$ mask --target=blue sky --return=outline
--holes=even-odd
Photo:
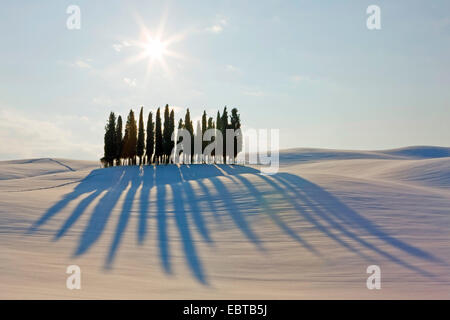
[[[299,147],[315,147],[349,149],[380,149],[416,145],[450,145],[450,99],[450,3],[445,1],[133,1],[10,1],[3,4],[0,14],[0,32],[2,44],[0,54],[0,160],[36,157],[60,157],[82,159],[98,159],[103,151],[103,137],[105,121],[110,110],[125,116],[130,108],[144,107],[145,113],[168,104],[175,107],[177,119],[184,116],[184,108],[189,107],[195,118],[199,118],[204,108],[215,117],[216,110],[225,106],[239,108],[245,128],[280,128],[280,148]],[[162,29],[161,41],[175,39],[167,47],[167,52],[148,69],[149,56],[135,62],[130,59],[146,51],[136,43],[143,43],[143,30],[153,37]],[[366,8],[373,3],[381,8],[381,30],[368,30],[366,26]],[[81,30],[68,30],[66,9],[73,3],[81,8]],[[159,28],[165,16],[164,29]]]

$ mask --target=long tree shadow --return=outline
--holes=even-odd
[[[185,181],[185,183],[181,184],[181,188],[178,192],[174,192],[174,198],[177,195],[185,194],[187,202],[191,209],[190,211],[192,215],[195,224],[199,232],[203,239],[209,243],[213,242],[207,229],[206,224],[200,210],[199,205],[201,201],[195,193],[189,181]],[[190,166],[182,166],[179,168],[180,174],[182,179],[187,180],[196,180],[201,178],[192,178],[189,176],[190,172]],[[209,176],[214,175],[213,171],[209,171]],[[207,167],[210,169],[212,167]]]
[[[169,221],[173,221],[180,239],[185,261],[194,278],[204,285],[208,284],[207,276],[196,246],[193,231],[197,231],[202,241],[209,245],[216,245],[209,230],[212,216],[217,224],[222,225],[226,219],[251,243],[259,250],[265,251],[264,242],[255,231],[255,224],[249,214],[267,215],[275,226],[299,245],[319,257],[326,258],[297,229],[293,222],[287,223],[273,200],[281,201],[317,230],[343,247],[365,259],[374,261],[373,253],[430,278],[431,274],[388,252],[390,248],[399,250],[413,257],[439,263],[437,258],[388,234],[369,220],[344,204],[334,196],[317,185],[293,174],[281,173],[271,176],[260,175],[258,170],[243,166],[223,165],[204,165],[121,167],[94,170],[70,192],[48,209],[28,230],[28,234],[35,233],[71,203],[77,201],[75,207],[55,233],[54,240],[60,239],[72,228],[93,203],[97,201],[76,246],[74,257],[85,253],[99,240],[123,193],[123,202],[117,214],[117,221],[105,260],[104,268],[112,268],[134,209],[137,213],[137,244],[142,245],[148,237],[149,221],[154,218],[159,252],[159,258],[163,271],[168,274],[172,274],[172,261],[170,243],[174,238],[169,229]],[[388,245],[385,250],[374,244],[373,240],[381,241]],[[242,202],[242,193],[250,198]],[[152,209],[156,214],[155,218],[149,215]],[[156,194],[155,200],[150,198],[150,194]],[[218,211],[224,212],[226,216],[219,215]],[[204,213],[206,207],[209,217]]]
[[[207,284],[206,277],[195,247],[190,230],[188,223],[187,214],[185,210],[185,204],[183,192],[181,188],[180,183],[176,183],[170,185],[172,192],[174,210],[174,214],[176,225],[180,235],[183,249],[186,260],[194,276],[203,284]],[[192,201],[192,199],[188,199],[187,202]]]
[[[89,175],[78,184],[73,191],[67,194],[59,201],[52,206],[28,229],[27,233],[31,234],[37,231],[40,227],[46,223],[65,208],[72,202],[76,200],[81,196],[93,192],[97,196],[112,186],[121,176],[124,172],[125,168],[121,167],[119,168],[115,168],[110,174],[104,175],[101,169],[97,169],[90,172]],[[72,220],[76,219],[84,211],[80,207],[77,213],[76,211]],[[96,198],[91,197],[83,204],[86,206]],[[67,230],[60,230],[61,235]]]
[[[126,228],[129,220],[136,192],[142,180],[140,174],[139,167],[133,167],[126,171],[123,181],[124,185],[127,184],[131,184],[128,190],[125,198],[123,204],[121,214],[120,214],[113,240],[107,257],[106,263],[106,267],[110,268],[113,262],[118,249],[120,244],[121,239]]]
[[[247,179],[242,175],[229,176],[234,179],[238,180],[246,187],[256,200],[261,206],[262,212],[268,215],[271,220],[282,230],[290,237],[294,240],[300,243],[305,248],[315,254],[320,256],[321,255],[308,241],[304,239],[288,226],[283,220],[280,216],[278,212],[272,207],[270,201],[267,200],[265,195],[261,192]]]
[[[124,173],[120,177],[111,187],[98,202],[93,211],[88,222],[88,223],[80,237],[79,243],[73,256],[78,256],[88,251],[91,247],[101,236],[105,228],[109,218],[121,195],[130,182],[134,173],[134,168],[129,168],[129,170],[124,170]]]
[[[311,204],[312,208],[316,209],[316,213],[320,211],[319,206],[322,206],[329,214],[328,219],[334,218],[335,221],[340,221],[340,227],[346,226],[362,230],[391,246],[411,255],[430,261],[439,262],[440,260],[423,250],[410,245],[388,234],[369,220],[347,206],[331,194],[320,187],[307,180],[291,174],[282,173],[274,177],[280,181],[283,180],[289,184],[282,182],[285,186],[298,189],[296,195],[301,195],[302,192],[318,205]]]
[[[139,205],[140,205],[139,213],[138,232],[138,243],[141,244],[144,242],[147,236],[148,224],[148,216],[150,197],[150,191],[154,184],[155,180],[155,166],[143,166],[142,186]]]

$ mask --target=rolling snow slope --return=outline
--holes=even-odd
[[[293,149],[280,152],[280,172],[272,176],[260,175],[256,167],[217,165],[122,167],[100,169],[97,162],[51,159],[0,161],[0,298],[136,298],[170,299],[215,298],[262,298],[266,299],[341,298],[385,299],[390,298],[450,298],[450,148],[426,147],[411,147],[385,151],[349,151],[310,149]],[[79,265],[82,272],[82,290],[66,289],[66,267],[73,264]],[[373,264],[381,266],[382,290],[368,290],[366,267]]]

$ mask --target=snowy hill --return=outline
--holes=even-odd
[[[288,149],[280,151],[280,165],[289,165],[294,163],[305,162],[329,160],[362,159],[420,159],[435,158],[450,157],[450,148],[444,147],[422,146],[412,146],[403,148],[375,151],[363,151],[343,150],[308,148],[304,148]]]
[[[221,165],[160,166],[99,168],[98,162],[61,159],[37,159],[0,162],[0,298],[226,298],[406,298],[450,298],[449,262],[450,148],[430,147],[410,147],[383,151],[349,151],[314,149],[291,149],[280,152],[281,172],[272,176],[260,175],[257,167]],[[66,267],[72,264],[79,265],[82,271],[82,291],[65,289]],[[366,268],[373,264],[380,265],[382,274],[382,290],[368,290]]]

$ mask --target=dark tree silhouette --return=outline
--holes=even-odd
[[[207,127],[208,131],[209,129],[213,129],[215,128],[215,124],[212,117],[209,117]],[[211,156],[214,157],[215,155],[215,149],[213,149],[212,153],[211,151]],[[209,143],[213,143],[215,141],[215,137],[212,137],[210,142]],[[208,159],[208,161],[211,161],[211,159]],[[208,142],[206,143],[208,144]]]
[[[108,119],[107,123],[105,127],[104,144],[104,160],[106,164],[107,162],[107,166],[113,166],[114,160],[116,156],[115,136],[116,124],[116,118],[114,112],[111,112]]]
[[[115,133],[115,140],[116,156],[115,154],[116,165],[121,165],[121,160],[123,144],[122,127],[122,118],[119,114],[117,121]]]
[[[142,165],[142,158],[144,154],[145,146],[145,135],[144,131],[143,112],[143,107],[141,107],[139,118],[139,122],[138,135],[137,140],[136,153],[139,158],[139,165]]]
[[[236,160],[237,154],[242,151],[242,132],[238,131],[237,132],[235,131],[241,128],[240,118],[240,114],[238,112],[237,108],[233,108],[231,111],[231,115],[230,122],[231,122],[230,127],[234,130],[235,130],[234,142],[233,144],[234,148],[233,157],[233,161],[235,164]]]
[[[216,127],[217,131],[216,134],[222,134],[222,118],[220,114],[220,111],[217,112],[216,123]],[[214,161],[216,164],[217,159],[216,154],[218,153],[216,151],[215,154]],[[220,156],[220,154],[217,155],[219,158]]]
[[[175,144],[173,140],[172,142],[172,136],[175,130],[175,119],[174,110],[172,109],[170,113],[169,122],[169,134],[168,132],[169,138],[169,147],[168,154],[170,160],[170,156]]]
[[[158,165],[163,155],[163,140],[161,124],[160,108],[158,108],[157,111],[156,115],[155,128],[155,161]]]
[[[128,157],[128,164],[136,164],[136,157],[137,149],[136,151],[137,143],[137,128],[136,121],[135,119],[133,110],[130,110],[127,120],[125,131],[124,145],[125,155],[127,159]]]
[[[204,151],[207,144],[207,142],[205,141],[203,141],[204,134],[207,129],[207,116],[206,111],[204,111],[202,117],[201,129],[202,143],[202,155]],[[205,160],[206,159],[203,159],[203,163]]]
[[[221,127],[220,131],[221,131],[223,139],[223,149],[224,147],[223,154],[223,163],[227,163],[227,152],[226,147],[227,143],[226,134],[226,129],[230,128],[229,127],[228,120],[228,115],[227,108],[225,105],[221,118]]]
[[[161,111],[158,107],[154,123],[153,121],[153,113],[149,112],[146,129],[144,125],[143,106],[140,110],[138,127],[132,108],[129,113],[122,136],[123,124],[121,115],[116,119],[114,112],[110,113],[105,129],[104,142],[104,157],[100,160],[105,167],[116,165],[136,165],[138,156],[140,165],[154,163],[167,163],[172,162],[171,153],[176,143],[180,143],[182,139],[180,136],[175,137],[175,141],[171,140],[175,129],[175,116],[174,109],[170,110],[167,103],[164,112],[164,126],[161,120]],[[228,116],[227,107],[225,106],[222,114],[218,111],[215,123],[212,117],[208,118],[205,109],[202,115],[201,121],[197,121],[195,134],[189,108],[187,108],[184,120],[180,118],[178,124],[178,129],[186,129],[189,133],[191,140],[191,149],[189,154],[185,153],[185,159],[190,159],[190,163],[194,163],[194,156],[198,162],[205,163],[206,159],[202,156],[208,142],[202,140],[207,129],[217,129],[216,134],[221,134],[223,143],[222,157],[221,162],[226,163],[230,158],[234,163],[237,156],[242,149],[242,133],[238,133],[234,138],[234,150],[226,154],[226,129],[232,129],[236,130],[241,128],[240,116],[236,107],[232,109],[230,120]],[[214,148],[211,154],[216,164],[219,155]],[[211,142],[216,141],[215,137],[211,137]]]
[[[191,150],[189,155],[187,154],[185,155],[190,157],[191,162],[193,161],[194,151],[194,132],[192,120],[191,120],[189,108],[187,108],[184,124],[186,130],[190,133],[191,141]]]
[[[164,110],[164,114],[163,135],[163,162],[167,164],[167,160],[170,153],[170,138],[171,138],[169,133],[170,129],[170,123],[169,125],[170,120],[169,107],[167,103]]]
[[[207,129],[210,129],[215,128],[215,125],[212,117],[209,117],[208,120]]]
[[[152,158],[154,150],[154,125],[152,112],[149,112],[146,131],[147,129],[146,144],[146,152],[147,164],[153,163],[152,162]]]

